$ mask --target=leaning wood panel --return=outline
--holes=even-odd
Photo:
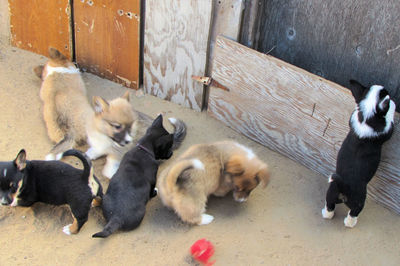
[[[140,36],[139,32],[140,26],[140,0],[123,0],[119,1],[99,0],[83,0],[74,2],[75,40],[76,50],[76,60],[80,67],[87,69],[90,72],[123,84],[128,87],[137,89],[139,85],[139,72]]]
[[[146,3],[146,15],[144,49],[144,88],[146,92],[159,97],[191,108],[197,110],[201,110],[203,94],[203,88],[202,84],[197,83],[191,79],[191,75],[203,76],[205,72],[212,5],[212,0],[148,0]]]
[[[254,140],[295,160],[306,166],[327,176],[334,171],[337,153],[348,131],[348,121],[355,105],[352,95],[347,89],[273,57],[255,51],[228,39],[218,36],[212,77],[217,81],[231,90],[227,92],[216,88],[211,88],[209,103],[209,113],[229,126]],[[384,145],[381,163],[375,178],[370,184],[369,189],[370,196],[385,206],[400,213],[400,131],[396,129],[391,140]],[[399,125],[399,118],[397,113],[395,125]]]
[[[9,0],[10,21],[11,33],[11,42],[13,46],[47,56],[49,46],[56,48],[71,59],[72,57],[72,47],[70,23],[71,13],[69,0],[54,0],[50,1],[34,0],[27,1],[25,0]]]

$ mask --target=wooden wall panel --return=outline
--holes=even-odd
[[[379,84],[383,85],[389,90],[397,105],[397,111],[400,111],[400,46],[400,1],[390,0],[377,1],[373,0],[338,0],[334,1],[318,0],[261,0],[262,6],[261,25],[259,35],[258,50],[265,53],[271,50],[270,54],[313,73],[347,87],[349,79],[356,79],[366,85]]]
[[[140,43],[140,0],[122,0],[118,1],[102,0],[76,0],[74,4],[75,37],[76,51],[76,60],[80,67],[82,67],[93,73],[123,84],[128,87],[134,88],[138,88],[139,84],[139,65]]]
[[[192,80],[191,75],[203,76],[206,70],[207,48],[209,37],[212,4],[212,0],[146,0],[146,7],[145,33],[144,48],[144,89],[148,93],[159,97],[191,108],[197,110],[201,110],[203,98],[203,85]]]
[[[48,49],[50,46],[56,48],[71,59],[72,55],[71,27],[70,26],[71,12],[69,0],[54,0],[50,1],[34,0],[27,1],[25,0],[9,0],[10,21],[11,33],[11,44],[19,48],[24,49],[43,55],[48,56]]]
[[[348,131],[348,120],[356,104],[349,90],[280,60],[268,55],[263,54],[232,41],[222,37],[217,38],[212,77],[221,84],[229,88],[229,92],[215,88],[211,88],[209,101],[209,113],[229,126],[254,140],[299,162],[307,167],[317,171],[328,177],[335,169],[337,153]],[[381,163],[375,178],[370,182],[369,189],[370,196],[385,206],[400,213],[400,138],[399,117],[396,113],[396,128],[392,138],[384,146]]]

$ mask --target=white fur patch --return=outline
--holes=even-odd
[[[198,159],[194,159],[192,160],[193,166],[197,169],[204,170],[205,168],[203,163]]]
[[[344,220],[344,224],[346,227],[353,228],[357,223],[357,219],[359,218],[355,217],[352,217],[350,214],[350,210],[347,216]]]
[[[99,185],[94,178],[93,167],[92,167],[90,171],[90,173],[88,181],[88,185],[91,191],[92,195],[92,196],[96,196],[99,190]]]
[[[129,133],[126,133],[125,137],[125,141],[130,142],[132,142],[133,139]]]
[[[55,160],[55,155],[50,153],[51,154],[47,154],[45,158],[46,162],[47,161]]]
[[[334,215],[334,211],[328,211],[326,204],[325,207],[322,209],[321,214],[322,212],[322,217],[325,219],[332,219]]]
[[[246,202],[247,200],[247,198],[240,198],[236,200],[238,202],[243,203],[241,202]]]
[[[3,176],[6,177],[7,173],[7,168],[5,168],[3,172]]]
[[[235,145],[242,149],[247,153],[247,157],[249,160],[254,158],[255,156],[254,152],[250,149],[240,144],[236,143],[235,144]]]
[[[117,172],[120,163],[121,162],[109,156],[108,155],[107,160],[102,172],[104,176],[110,179],[111,179],[113,175]]]
[[[176,118],[169,118],[167,119],[171,122],[169,123],[176,124],[177,120]]]
[[[210,223],[214,220],[214,217],[211,215],[206,214],[202,214],[201,217],[201,221],[200,225],[206,225]]]
[[[68,235],[71,235],[70,226],[73,224],[70,224],[63,227],[63,232]]]
[[[365,99],[362,100],[359,105],[360,109],[363,113],[364,117],[364,119],[367,119],[373,116],[376,112],[376,106],[378,99],[379,92],[383,89],[383,86],[378,85],[374,85],[370,87],[369,91],[366,96]]]
[[[79,69],[73,66],[67,67],[69,68],[63,67],[52,67],[48,65],[46,67],[47,74],[45,78],[46,78],[50,75],[54,73],[72,74],[78,74],[80,73]]]
[[[330,175],[328,181],[328,183],[334,182],[333,181],[332,175]]]
[[[361,124],[358,119],[358,115],[359,111],[357,107],[355,111],[354,111],[351,117],[351,125],[355,133],[361,138],[367,138],[376,137],[380,135],[385,134],[390,130],[394,119],[395,108],[396,108],[395,104],[391,99],[389,109],[385,117],[386,123],[386,125],[383,131],[378,133],[373,130],[370,126],[366,124],[366,119],[368,118],[364,117],[364,120]],[[365,112],[363,110],[363,115],[365,116]]]

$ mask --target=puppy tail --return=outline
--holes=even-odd
[[[46,157],[46,160],[54,160],[54,159],[58,160],[62,158],[62,153],[72,148],[74,144],[74,137],[68,133],[64,138],[53,147],[50,152]]]
[[[174,128],[174,132],[173,135],[174,137],[172,149],[174,150],[178,149],[181,144],[186,136],[187,130],[186,124],[181,120],[176,118],[169,118],[170,123],[172,124]]]
[[[184,160],[177,163],[171,167],[169,171],[165,180],[166,180],[166,187],[168,191],[172,191],[176,188],[177,184],[179,186],[185,185],[183,184],[190,178],[190,174],[186,171],[194,168],[201,169],[201,167],[204,171],[204,165],[197,159],[193,159],[191,160]]]
[[[83,168],[82,179],[87,180],[89,180],[91,174],[92,176],[94,172],[93,169],[91,162],[87,156],[81,152],[75,149],[69,149],[62,154],[62,157],[69,156],[73,156],[78,158],[82,163],[83,164]]]
[[[105,238],[112,234],[113,233],[120,228],[120,224],[117,220],[113,219],[111,219],[106,225],[103,230],[103,231],[97,233],[92,235],[93,238]]]

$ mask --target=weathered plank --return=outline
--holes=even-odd
[[[397,105],[397,111],[400,111],[400,63],[400,1],[388,0],[377,1],[373,0],[338,0],[334,1],[318,0],[260,0],[263,4],[258,46],[257,50],[265,53],[272,50],[270,54],[274,56],[346,87],[349,79],[356,79],[366,85],[379,84],[383,85],[389,90]]]
[[[80,67],[87,69],[90,72],[123,84],[128,87],[137,89],[139,85],[139,67],[140,45],[140,0],[123,0],[119,1],[99,0],[95,1],[89,0],[74,1],[75,40],[76,50],[76,60]]]
[[[57,0],[44,2],[40,0],[33,0],[29,1],[21,0],[9,0],[11,36],[11,42],[14,46],[40,54],[48,56],[48,49],[50,46],[56,48],[71,59],[72,57],[72,36],[70,24],[71,12],[69,0]]]
[[[256,141],[272,149],[277,151],[302,164],[325,175],[329,175],[334,171],[337,153],[348,131],[348,121],[355,105],[354,100],[349,90],[280,60],[268,55],[263,54],[232,41],[218,36],[212,77],[217,81],[231,90],[228,92],[211,87],[209,102],[209,113],[229,126]],[[390,141],[384,145],[382,160],[375,179],[369,184],[369,195],[380,203],[400,214],[400,130],[396,129]],[[400,123],[397,114],[396,119],[396,124]]]
[[[191,79],[191,75],[203,76],[206,70],[207,48],[209,37],[212,4],[212,0],[148,0],[146,3],[146,15],[144,49],[144,77],[143,84],[146,92],[159,97],[197,110],[201,110],[203,98],[203,88],[202,84],[197,83]]]

